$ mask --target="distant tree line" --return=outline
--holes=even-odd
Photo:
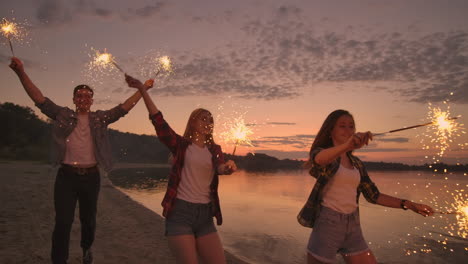
[[[3,129],[0,129],[0,159],[17,160],[33,160],[46,161],[49,159],[49,155],[51,140],[50,134],[51,124],[50,120],[46,121],[40,119],[31,108],[17,105],[12,103],[7,102],[0,104],[0,120]],[[115,162],[141,163],[167,163],[169,158],[169,150],[154,136],[132,134],[110,129],[110,139],[112,147],[112,154]],[[231,159],[235,161],[239,168],[250,171],[302,170],[304,161],[287,159],[280,160],[274,157],[259,153],[254,154],[249,153],[245,156],[234,156],[229,154],[225,154],[225,160]],[[462,165],[449,165],[441,163],[430,165],[408,165],[400,163],[372,162],[364,162],[368,170],[385,170],[394,171],[423,170],[432,171],[436,170],[442,172],[446,169],[449,171],[468,171],[468,164]]]
[[[7,102],[0,104],[0,121],[2,125],[2,129],[0,129],[0,159],[15,160],[29,160],[48,161],[50,156],[51,136],[51,120],[44,121],[40,119],[31,108],[17,105],[12,103]],[[110,128],[109,137],[112,147],[112,154],[114,162],[149,163],[167,163],[169,155],[168,149],[160,143],[156,136],[140,135],[129,133],[124,133]]]

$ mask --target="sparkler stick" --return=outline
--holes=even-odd
[[[17,24],[10,22],[4,18],[2,20],[1,29],[4,35],[7,39],[9,43],[9,46],[13,56],[15,56],[15,55],[11,39],[12,34],[14,36],[19,34],[17,26]]]
[[[458,208],[457,207],[455,211],[437,211],[434,213],[443,214],[448,214],[463,215],[468,216],[468,206],[465,206],[459,205]]]
[[[161,69],[166,70],[164,71],[170,72],[172,69],[172,63],[169,57],[167,56],[163,56],[158,59],[160,65],[157,72],[155,74],[153,79],[154,79],[161,73]]]
[[[433,212],[437,214],[453,215],[459,215],[464,213],[462,212],[457,212],[449,211],[445,212],[441,211],[436,211],[438,212]]]
[[[426,126],[435,125],[439,125],[439,123],[445,121],[445,122],[457,119],[459,117],[451,117],[439,121],[439,120],[422,124],[412,126],[408,127],[391,130],[386,132],[378,133],[373,134],[373,136],[379,136],[384,135],[389,133],[393,133],[410,129]]]
[[[237,140],[234,147],[232,155],[234,156],[235,155],[236,149],[239,143],[239,140]]]
[[[15,58],[15,55],[12,44],[11,39],[9,36],[7,38],[9,43],[10,49],[12,53],[12,54]]]
[[[117,69],[123,73],[125,73],[125,72],[112,58],[111,62]]]
[[[103,54],[98,51],[96,51],[96,55],[92,62],[91,63],[92,66],[96,66],[100,67],[105,68],[110,64],[111,64],[117,68],[120,72],[125,73],[125,72],[116,62],[114,58],[111,54],[106,52],[106,49]]]

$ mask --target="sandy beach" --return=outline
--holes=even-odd
[[[0,163],[0,198],[2,205],[0,209],[0,255],[3,263],[50,263],[50,254],[51,236],[54,222],[53,191],[55,172],[51,170],[50,165],[33,162],[13,162],[5,161]],[[116,189],[106,177],[102,177],[98,211],[96,239],[93,248],[96,263],[176,263],[169,250],[164,235],[164,221],[162,217],[134,201],[120,191]],[[79,214],[77,209],[71,235],[69,263],[81,263],[80,233]],[[245,263],[230,254],[226,252],[228,263]]]

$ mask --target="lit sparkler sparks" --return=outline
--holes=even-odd
[[[464,238],[468,238],[468,206],[467,195],[462,193],[458,193],[460,194],[454,195],[454,203],[450,204],[451,208],[447,211],[443,211],[435,212],[441,214],[446,214],[455,215],[457,220],[457,233],[460,237]]]
[[[171,59],[167,56],[163,56],[157,59],[159,64],[158,69],[155,75],[156,78],[160,73],[162,69],[163,70],[167,72],[171,72],[172,70],[172,64]]]
[[[112,54],[106,52],[106,49],[103,54],[98,51],[95,51],[95,56],[91,62],[89,67],[96,67],[104,69],[114,66],[120,71],[123,73],[125,73],[121,67],[117,64]]]
[[[245,123],[244,119],[239,117],[234,119],[228,131],[223,133],[223,137],[224,137],[226,142],[235,143],[235,146],[232,155],[235,155],[236,150],[238,145],[244,145],[253,146],[251,140],[249,136],[253,134],[253,132]]]
[[[454,140],[454,138],[459,136],[460,127],[461,125],[454,121],[457,117],[450,118],[450,106],[447,105],[447,109],[445,112],[438,107],[433,107],[430,103],[429,106],[428,118],[435,125],[428,127],[428,133],[425,134],[429,138],[429,144],[428,144],[425,144],[424,149],[428,149],[432,148],[428,145],[430,144],[434,144],[433,148],[438,149],[438,156],[442,157],[450,145]]]
[[[12,39],[22,40],[21,39],[25,36],[26,32],[22,26],[17,23],[6,20],[8,19],[3,18],[1,23],[0,26],[2,33],[7,39],[9,43],[10,49],[12,53],[13,56],[15,56],[13,47],[12,43]]]

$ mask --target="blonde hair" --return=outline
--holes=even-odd
[[[183,137],[191,141],[194,136],[194,122],[204,113],[208,113],[211,117],[212,115],[208,110],[201,108],[196,108],[191,114],[188,120],[185,131]],[[206,135],[205,142],[207,144],[215,144],[212,133]],[[213,124],[214,126],[214,121]]]

